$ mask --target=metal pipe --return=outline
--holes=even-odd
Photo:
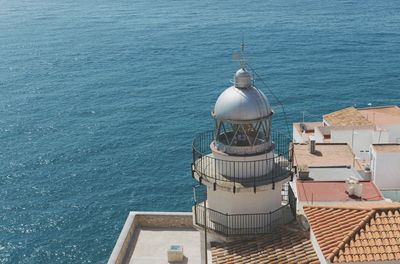
[[[204,224],[204,256],[205,256],[204,260],[205,260],[204,264],[208,264],[207,246],[207,223],[206,210],[207,212],[206,203],[206,192],[204,192]]]

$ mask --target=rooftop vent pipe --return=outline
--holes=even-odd
[[[315,154],[316,150],[316,142],[314,137],[310,137],[310,142],[309,146],[310,148],[309,150],[311,154]]]

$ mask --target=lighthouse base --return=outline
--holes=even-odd
[[[294,218],[293,211],[289,204],[282,204],[282,196],[281,192],[283,184],[287,181],[283,180],[275,183],[275,188],[270,185],[264,186],[263,191],[234,193],[227,191],[218,190],[214,191],[211,187],[207,189],[207,200],[205,204],[203,201],[196,202],[193,208],[194,221],[194,225],[200,229],[207,229],[212,235],[211,241],[226,241],[266,234],[273,232],[277,227],[291,222]]]

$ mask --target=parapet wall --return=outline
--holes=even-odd
[[[192,217],[192,213],[175,213],[163,212],[159,213],[157,212],[147,213],[139,212],[141,213],[136,213],[137,223],[139,225],[142,227],[166,227],[175,228],[192,227],[193,222]]]
[[[134,211],[129,213],[128,217],[119,236],[112,253],[108,261],[108,264],[120,264],[124,263],[132,252],[136,238],[135,236],[140,227],[153,228],[189,228],[193,227],[192,212],[136,212]]]

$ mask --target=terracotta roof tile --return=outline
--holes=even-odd
[[[364,118],[365,118],[376,125],[395,124],[396,124],[400,123],[400,108],[397,106],[382,106],[384,107],[379,107],[361,108],[357,109],[360,114],[364,116]]]
[[[301,231],[296,231],[282,228],[271,234],[260,236],[250,240],[244,241],[243,240],[232,242],[215,244],[212,249],[212,262],[218,264],[224,264],[228,263],[243,264],[270,263],[268,264],[291,263],[315,264],[319,263],[318,258],[309,239],[302,234]]]
[[[305,206],[304,209],[313,232],[324,255],[328,260],[334,263],[345,262],[370,261],[400,260],[400,207],[399,203],[390,203],[371,205],[365,203],[359,208],[354,207],[348,208],[344,206],[337,207],[327,206]]]
[[[354,126],[365,125],[371,125],[372,123],[359,112],[356,108],[352,107],[348,107],[332,113],[323,116],[324,120],[331,126],[346,126],[350,125]]]

